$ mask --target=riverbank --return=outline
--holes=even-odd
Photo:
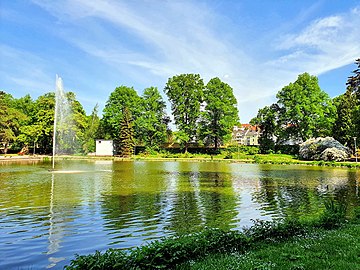
[[[313,161],[299,160],[295,155],[279,154],[255,154],[251,155],[242,153],[234,154],[230,156],[226,154],[211,155],[201,154],[193,154],[187,153],[185,154],[174,154],[138,155],[126,158],[115,156],[90,156],[72,155],[56,156],[55,160],[103,160],[126,161],[140,160],[145,161],[168,161],[211,162],[245,163],[267,164],[282,165],[296,165],[319,166],[353,168],[360,169],[360,162],[355,162],[345,161],[341,162],[329,161]],[[0,162],[29,161],[33,160],[36,161],[50,161],[52,157],[47,155],[22,155],[24,156],[16,155],[0,155]]]
[[[185,269],[303,269],[357,269],[360,264],[360,218],[359,211],[355,211],[350,219],[345,217],[346,210],[343,206],[333,202],[326,205],[325,210],[321,216],[312,220],[284,220],[280,222],[274,221],[254,221],[254,225],[241,231],[222,231],[218,229],[207,229],[199,233],[179,237],[165,238],[159,241],[155,241],[126,252],[121,250],[110,249],[103,253],[98,252],[88,255],[77,256],[66,269]]]
[[[187,262],[176,268],[183,270],[187,269],[198,270],[203,269],[212,270],[221,270],[236,269],[240,270],[261,269],[338,269],[356,270],[359,269],[360,261],[360,224],[349,224],[335,230],[321,230],[315,231],[304,237],[300,236],[294,237],[285,242],[265,243],[244,254],[238,253],[209,255],[202,260]]]

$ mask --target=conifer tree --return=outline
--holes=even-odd
[[[131,114],[128,108],[124,107],[122,114],[122,119],[120,123],[119,145],[119,151],[121,156],[126,157],[130,157],[133,153],[134,148],[135,144],[134,143],[134,139],[133,122]]]

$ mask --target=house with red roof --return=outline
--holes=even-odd
[[[259,127],[253,125],[247,124],[241,124],[241,126],[235,126],[233,127],[232,136],[232,142],[233,144],[244,145],[259,145],[258,141],[260,136],[260,131]]]

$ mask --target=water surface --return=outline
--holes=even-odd
[[[105,250],[110,247],[125,249],[165,236],[195,232],[207,227],[215,227],[232,230],[251,225],[251,219],[275,219],[288,216],[295,217],[313,216],[322,211],[324,200],[329,197],[344,201],[350,208],[360,203],[358,190],[360,178],[360,171],[345,169],[298,166],[282,166],[213,162],[97,161],[61,161],[57,165],[58,172],[48,172],[52,164],[37,162],[14,164],[0,163],[0,269],[61,269],[73,258],[75,253],[82,254],[92,253],[96,250]]]

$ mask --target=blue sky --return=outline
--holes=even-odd
[[[18,98],[28,93],[34,98],[55,89],[55,77],[57,73],[63,78],[65,90],[74,92],[89,114],[97,102],[102,110],[111,92],[119,85],[133,86],[141,96],[144,89],[151,86],[158,87],[161,93],[169,77],[183,73],[199,73],[206,84],[212,77],[219,77],[233,88],[237,99],[241,122],[247,122],[256,115],[258,109],[270,104],[276,100],[275,95],[283,87],[296,79],[299,74],[306,72],[318,76],[320,87],[332,97],[344,93],[346,79],[355,68],[354,61],[360,57],[360,1],[326,0],[315,1],[293,0],[201,1],[171,0],[60,0],[0,0],[0,89]]]

